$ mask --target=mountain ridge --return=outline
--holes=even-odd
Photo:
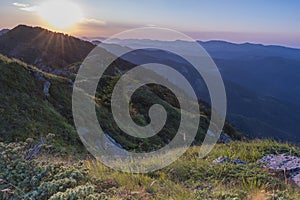
[[[247,44],[239,45],[226,42],[213,41],[204,43],[203,48],[209,53],[216,64],[220,72],[224,82],[228,100],[228,110],[227,114],[229,121],[246,133],[255,137],[259,137],[264,136],[268,138],[277,138],[280,134],[280,140],[298,141],[299,129],[298,122],[300,119],[297,111],[300,110],[299,100],[300,98],[300,91],[298,86],[300,63],[300,50],[281,47],[268,46]],[[144,60],[162,63],[166,65],[172,65],[184,75],[192,66],[186,65],[178,58],[162,51],[158,50],[152,53],[150,58],[148,54],[140,54],[129,59],[137,63],[143,62]],[[178,45],[180,45],[183,54],[191,57],[195,56],[193,51],[189,49],[189,43],[185,41],[155,41],[147,40],[146,46],[151,46],[156,47],[168,45],[170,49],[175,48],[178,50]],[[197,81],[193,73],[187,75],[192,82],[194,86],[200,94],[200,98],[207,102],[211,101],[203,80]],[[142,48],[145,40],[138,40],[132,39],[116,42],[123,47]],[[259,123],[259,127],[254,125]],[[294,54],[290,55],[291,50]],[[247,47],[250,46],[250,51]]]
[[[19,59],[29,64],[35,65],[40,68],[45,68],[61,69],[66,67],[71,64],[82,61],[95,46],[91,43],[63,33],[56,33],[40,27],[32,27],[25,25],[19,25],[0,36],[0,53],[10,57]]]

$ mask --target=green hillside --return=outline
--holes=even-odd
[[[63,101],[59,93],[61,91],[55,89],[56,84],[60,83],[60,89],[70,88],[65,79],[52,75],[41,73],[45,75],[53,85],[53,90],[54,98],[47,98],[43,93],[43,84],[45,83],[34,78],[34,73],[39,71],[37,69],[24,63],[1,56],[0,59],[0,109],[1,117],[0,124],[0,137],[3,142],[22,141],[31,137],[37,139],[46,136],[49,132],[58,136],[56,143],[57,147],[62,148],[73,145],[78,145],[80,142],[78,138],[77,133],[66,117],[59,113],[56,107],[51,102],[56,103],[54,99],[56,97],[59,101]]]
[[[30,65],[2,56],[0,58],[0,110],[1,114],[0,127],[0,132],[1,140],[5,142],[22,141],[30,137],[37,139],[51,133],[56,135],[55,139],[57,148],[63,150],[74,147],[82,146],[73,124],[71,105],[72,85],[69,79],[63,77],[45,73]],[[180,114],[175,96],[170,93],[166,88],[159,87],[154,89],[155,86],[143,88],[132,100],[133,104],[131,111],[134,120],[141,124],[148,124],[147,109],[153,102],[163,104],[171,114],[171,119],[161,132],[162,133],[149,139],[132,139],[118,128],[113,119],[110,109],[110,94],[114,85],[119,77],[115,75],[106,75],[99,84],[97,95],[97,104],[96,108],[99,122],[105,131],[126,149],[134,149],[138,151],[146,151],[155,148],[159,148],[168,142],[176,132],[176,128]],[[209,119],[209,107],[203,103],[200,103],[201,117],[201,121],[198,133],[196,137],[195,144],[200,144],[203,139],[208,127]],[[235,139],[241,138],[241,134],[227,123],[224,128],[225,132],[230,136]],[[50,82],[49,95],[44,93],[45,81]]]

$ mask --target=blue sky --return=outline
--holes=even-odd
[[[300,1],[296,0],[185,0],[101,0],[68,0],[77,4],[81,9],[85,20],[84,25],[78,26],[69,32],[78,36],[108,36],[126,29],[153,25],[161,27],[171,28],[185,33],[196,39],[204,40],[217,39],[226,40],[234,42],[249,42],[269,44],[278,44],[296,47],[300,47]],[[45,2],[41,0],[18,0],[14,1],[2,0],[0,4],[0,28],[6,27],[11,28],[20,23],[32,25],[48,26],[35,12],[30,12],[20,9],[20,4],[30,8]]]

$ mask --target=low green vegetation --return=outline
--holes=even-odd
[[[5,144],[0,142],[0,199],[6,200],[15,199],[49,199],[53,200],[60,199],[170,199],[250,199],[280,199],[284,200],[300,198],[299,188],[297,188],[283,176],[263,169],[256,161],[264,155],[271,153],[275,154],[288,153],[294,155],[300,155],[300,148],[289,144],[282,144],[267,140],[258,140],[251,142],[235,142],[228,144],[217,144],[213,150],[207,157],[202,159],[198,157],[200,147],[192,147],[179,159],[166,168],[146,174],[134,174],[118,172],[105,166],[101,163],[91,158],[80,159],[74,156],[70,157],[48,154],[50,146],[28,138],[25,142]],[[229,163],[223,164],[212,164],[213,159],[222,156],[228,156],[234,158],[239,158],[247,162],[247,165],[233,164]],[[28,157],[29,153],[40,145],[44,146],[36,156]]]

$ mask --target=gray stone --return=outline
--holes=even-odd
[[[72,80],[70,79],[68,79],[68,83],[72,85],[74,84]]]
[[[103,138],[104,140],[104,147],[105,151],[109,152],[114,155],[118,157],[122,157],[126,156],[125,157],[129,155],[129,153],[118,143],[111,137],[107,134],[104,133],[105,137]],[[114,146],[118,148],[113,148]]]
[[[222,163],[220,164],[225,163],[230,163],[231,161],[230,160],[227,156],[224,156],[220,157],[212,161],[214,162],[211,163],[217,164],[218,163]]]
[[[107,137],[108,140],[121,149],[122,149],[124,148],[111,137],[107,134],[103,134]]]
[[[271,154],[265,156],[258,161],[260,163],[262,163],[264,168],[276,171],[280,171],[289,172],[291,180],[295,182],[294,183],[300,187],[300,158],[295,156],[287,155],[283,154],[279,155],[275,155]]]
[[[293,172],[290,176],[290,177],[295,184],[300,187],[300,170]]]
[[[37,71],[34,71],[34,77],[39,81],[45,81],[46,80],[43,76],[41,72]]]
[[[241,164],[245,165],[248,164],[248,163],[239,159],[234,159],[233,162],[235,164]]]
[[[223,133],[221,133],[218,141],[220,143],[228,143],[232,142],[232,139]]]
[[[242,164],[244,165],[248,164],[248,163],[239,159],[230,160],[227,156],[224,156],[220,157],[212,161],[214,162],[211,163],[215,164],[220,163],[220,164],[225,163]]]
[[[45,96],[50,96],[49,91],[51,84],[49,81],[45,81],[44,84],[43,92]]]
[[[49,90],[51,86],[51,83],[45,79],[42,73],[38,71],[34,71],[34,76],[36,80],[44,82],[43,87],[43,92],[45,96],[50,96]]]
[[[63,73],[63,71],[62,70],[54,69],[56,70],[52,70],[51,73],[57,75],[62,75]]]
[[[43,65],[39,67],[41,68],[40,69],[45,72],[50,72],[50,68],[44,65]]]
[[[269,169],[276,170],[285,170],[289,171],[294,170],[300,170],[300,159],[299,157],[282,154],[283,155],[277,155],[269,154],[271,155],[267,155],[260,159],[259,162],[264,164],[264,167]]]

